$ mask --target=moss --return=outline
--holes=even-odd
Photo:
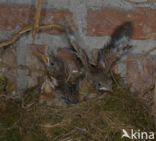
[[[8,130],[8,132],[6,134],[6,141],[21,141],[21,137],[19,129],[11,129],[13,130]]]
[[[103,110],[108,111],[110,111],[114,113],[114,115],[120,119],[128,124],[132,124],[136,127],[140,129],[144,129],[146,127],[149,131],[148,127],[153,128],[154,126],[153,122],[152,121],[151,116],[148,112],[148,108],[138,99],[130,94],[129,90],[125,89],[116,88],[115,90],[114,88],[114,93],[111,95],[106,97],[103,104]]]
[[[33,141],[47,141],[47,138],[44,132],[41,131],[39,127],[33,129],[36,129],[33,131],[31,131],[31,137]]]
[[[4,109],[0,116],[0,123],[2,126],[7,128],[11,126],[17,121],[19,120],[20,114],[20,102],[16,101],[17,102],[10,100],[9,99],[6,103],[5,110]]]
[[[56,136],[54,137],[59,136],[66,133],[66,130],[63,128],[55,128],[55,130],[53,132],[53,136]]]

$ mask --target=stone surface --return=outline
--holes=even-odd
[[[155,75],[156,69],[156,58],[154,57],[147,57],[142,60],[138,58],[142,55],[129,55],[127,59],[127,77],[128,81],[133,88],[133,91],[136,92],[141,92],[142,94],[148,89],[155,83],[155,81],[156,73]]]

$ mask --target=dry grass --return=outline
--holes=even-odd
[[[130,95],[129,91],[126,89],[116,88],[115,86],[113,94],[103,95],[98,96],[95,98],[75,105],[71,105],[63,107],[40,105],[38,103],[39,92],[38,92],[37,88],[33,88],[26,91],[23,101],[20,100],[3,97],[0,98],[0,114],[0,141],[64,141],[103,141],[101,140],[110,141],[121,141],[121,129],[139,129],[147,131],[155,131],[154,123],[152,118],[148,111],[148,108],[141,102],[137,99]]]

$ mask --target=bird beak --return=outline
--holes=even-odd
[[[48,66],[49,64],[49,57],[46,55],[42,55],[42,59],[44,63]]]
[[[105,87],[101,87],[100,86],[99,91],[110,92],[111,92],[113,91],[109,88]]]

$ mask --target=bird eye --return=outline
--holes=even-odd
[[[53,66],[54,66],[54,63],[53,62],[49,63]]]
[[[101,82],[98,82],[98,86],[100,87],[101,86]]]

